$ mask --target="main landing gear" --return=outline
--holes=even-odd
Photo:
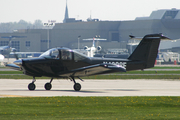
[[[75,77],[70,77],[73,78],[70,80],[74,82],[74,86],[73,87],[75,91],[80,91],[81,87],[81,86],[78,82],[77,84],[74,78]],[[82,82],[83,80],[78,77]]]
[[[74,86],[73,87],[75,91],[80,91],[81,90],[81,86],[78,82],[77,84],[74,78],[75,77],[71,77],[70,80],[74,82]],[[32,91],[33,90],[35,90],[36,86],[34,83],[36,80],[34,76],[31,84],[30,82],[29,86],[28,84],[28,89]],[[52,84],[51,84],[53,80],[53,78],[51,78],[50,82],[46,83],[44,86],[45,89],[47,90],[51,90],[52,86]],[[83,80],[82,79],[78,77],[82,82]]]
[[[45,84],[44,87],[46,90],[50,90],[52,88],[52,84],[51,83],[53,80],[53,78],[51,78],[50,82]]]

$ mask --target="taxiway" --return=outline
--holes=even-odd
[[[82,87],[81,91],[77,91],[79,92],[73,90],[73,85],[74,83],[68,80],[57,80],[55,79],[52,83],[53,88],[49,91],[44,90],[44,84],[50,80],[43,80],[37,79],[36,83],[35,81],[36,86],[36,90],[32,91],[29,91],[27,87],[31,80],[29,79],[16,80],[14,79],[0,79],[0,97],[37,97],[64,96],[180,96],[180,81],[176,80],[145,80],[141,79],[131,80],[85,80],[84,82],[80,81],[76,81],[80,83]]]

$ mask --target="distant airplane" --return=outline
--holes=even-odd
[[[130,39],[141,40],[144,38],[142,37],[138,37],[131,35],[129,35]]]
[[[52,82],[54,78],[65,78],[69,79],[74,82],[74,89],[75,91],[79,91],[81,89],[81,85],[78,83],[76,83],[75,78],[80,78],[78,79],[83,80],[79,77],[87,76],[117,72],[124,72],[134,70],[142,70],[148,68],[154,67],[155,62],[157,55],[160,42],[161,39],[169,39],[161,34],[150,34],[145,36],[144,37],[131,55],[126,59],[103,58],[88,57],[84,55],[70,49],[66,48],[54,48],[49,50],[44,53],[38,58],[17,60],[12,64],[7,64],[6,66],[11,68],[14,69],[22,71],[26,75],[32,76],[33,77],[33,81],[28,86],[29,90],[35,90],[36,86],[34,84],[36,80],[35,77],[40,77],[44,76],[49,77],[51,78],[50,82],[46,83],[44,87],[45,87],[46,90],[50,90],[52,87],[51,82]]]
[[[93,42],[92,47],[85,46],[84,49],[85,50],[86,50],[88,54],[86,55],[89,57],[94,57],[95,53],[96,52],[101,50],[103,48],[100,46],[96,47],[95,45],[95,41],[106,40],[108,39],[93,38],[89,38],[87,39],[82,39],[85,40],[92,40]]]
[[[0,55],[0,62],[3,62],[4,58],[4,57],[1,53]]]
[[[0,38],[8,38],[9,40],[9,42],[7,46],[0,46],[0,54],[6,57],[6,58],[10,58],[9,57],[10,52],[15,52],[16,50],[16,49],[11,47],[11,40],[15,38],[24,38],[27,36],[3,36]]]

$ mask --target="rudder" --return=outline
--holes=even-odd
[[[142,40],[131,55],[130,56],[128,59],[133,62],[130,62],[131,65],[128,67],[127,65],[127,69],[130,70],[134,70],[138,68],[138,69],[142,69],[154,67],[155,62],[157,55],[160,42],[160,40],[163,38],[167,38],[165,37],[161,34],[151,34],[144,36],[144,38]]]

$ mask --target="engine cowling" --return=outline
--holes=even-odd
[[[86,46],[85,45],[84,50],[87,50],[88,48],[88,46]]]
[[[101,51],[102,49],[101,45],[100,47],[99,45],[97,48],[98,51]]]
[[[16,48],[12,48],[11,51],[12,52],[16,52]]]

